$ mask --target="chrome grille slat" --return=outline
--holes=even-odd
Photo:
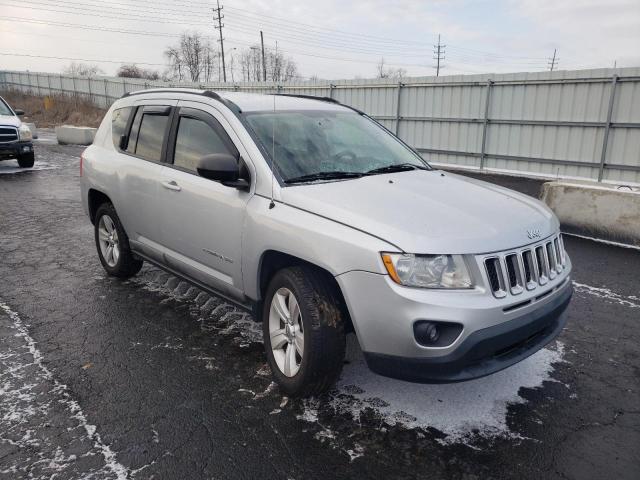
[[[497,254],[483,258],[484,267],[489,281],[489,287],[496,298],[503,298],[510,294],[516,296],[527,290],[531,291],[543,286],[559,276],[565,268],[567,260],[561,235],[557,235],[540,243],[512,251]]]
[[[549,279],[553,279],[557,276],[556,264],[556,260],[555,255],[553,251],[553,246],[552,242],[546,242],[544,250],[547,257],[549,277]]]

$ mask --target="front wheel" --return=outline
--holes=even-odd
[[[138,273],[142,267],[143,261],[133,256],[125,230],[121,224],[113,205],[109,203],[104,203],[98,208],[94,222],[95,228],[95,241],[99,257],[103,267],[109,275],[122,278],[128,278]]]
[[[341,371],[344,359],[346,342],[343,317],[335,287],[329,281],[322,272],[306,267],[291,267],[278,271],[270,283],[265,296],[263,315],[263,332],[266,354],[274,379],[285,393],[290,396],[308,396],[323,393],[333,386]]]
[[[16,157],[20,168],[32,168],[34,165],[35,160],[35,156],[33,152]]]

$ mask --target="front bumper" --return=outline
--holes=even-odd
[[[386,376],[415,382],[436,383],[459,382],[488,375],[504,369],[528,357],[542,348],[558,336],[566,323],[566,310],[572,295],[572,287],[570,282],[562,293],[539,309],[507,322],[473,332],[453,352],[443,356],[430,358],[410,358],[371,353],[364,353],[369,368],[376,373]]]
[[[16,141],[18,142],[4,143],[0,143],[0,160],[11,158],[15,158],[21,155],[32,153],[34,150],[32,141]]]
[[[488,291],[436,291],[424,289],[410,289],[396,285],[388,276],[364,272],[350,272],[337,277],[345,297],[358,339],[368,365],[371,370],[382,375],[416,382],[439,383],[463,381],[494,373],[518,362],[538,351],[558,335],[567,321],[565,311],[573,294],[570,276],[571,267],[569,262],[565,271],[542,289],[522,295],[516,299],[495,299]],[[442,347],[427,347],[417,342],[412,325],[423,320],[439,322],[450,322],[462,325],[462,333],[449,345]],[[531,300],[521,307],[514,305],[524,300]]]

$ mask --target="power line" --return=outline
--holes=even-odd
[[[446,46],[441,44],[440,39],[440,33],[438,36],[438,41],[437,45],[434,45],[434,55],[436,56],[432,57],[437,61],[436,70],[436,74],[437,78],[439,76],[440,66],[440,62],[445,59],[444,54],[445,53],[444,49]]]
[[[0,52],[0,55],[5,56],[15,56],[19,57],[40,58],[63,60],[77,61],[88,62],[100,63],[121,64],[137,64],[153,66],[167,66],[167,64],[154,63],[142,62],[127,60],[114,60],[94,59],[80,58],[61,56],[52,56],[29,54],[16,53]]]
[[[226,71],[224,49],[224,42],[222,30],[223,27],[222,20],[225,16],[221,13],[223,8],[224,7],[220,7],[219,0],[217,0],[217,7],[212,10],[217,13],[215,18],[214,16],[214,20],[217,20],[218,24],[215,28],[219,30],[220,38],[219,42],[220,42],[222,61],[223,77],[223,81],[226,82]]]
[[[406,46],[396,45],[380,45],[380,43],[399,42],[410,44],[415,42],[388,39],[380,40],[371,40],[363,37],[384,38],[344,32],[339,35],[351,35],[355,38],[338,37],[334,34],[327,38],[328,34],[321,31],[334,31],[330,29],[325,29],[298,22],[286,20],[286,25],[282,25],[280,20],[268,21],[261,16],[257,18],[243,14],[234,13],[235,22],[242,28],[236,29],[244,33],[248,33],[247,28],[251,28],[251,33],[258,29],[262,29],[264,24],[271,25],[277,28],[279,32],[292,31],[313,40],[354,51],[354,45],[360,46],[362,53],[383,53],[387,55],[398,54],[406,50]],[[192,13],[200,14],[200,11],[183,9],[159,9],[154,5],[153,10],[139,10],[144,8],[144,2],[142,7],[134,6],[137,10],[122,8],[117,9],[120,14],[119,19],[133,17],[138,21],[142,19],[182,25],[205,25],[204,23],[194,22]],[[112,10],[95,10],[103,4],[57,0],[57,3],[43,3],[31,0],[23,0],[20,6],[25,3],[51,6],[68,9],[72,6],[82,10],[110,14]],[[488,63],[486,57],[492,57],[498,63],[500,58],[504,58],[506,64],[508,59],[538,59],[534,57],[503,56],[492,53],[451,46],[449,48],[473,52],[466,55],[478,55],[483,57],[484,63]],[[227,7],[236,10],[247,12],[251,15],[260,15],[246,10]],[[150,16],[149,13],[160,15],[169,15],[171,20],[166,17]],[[60,13],[78,14],[76,12],[59,10]],[[296,27],[290,24],[296,24],[304,26],[304,28]],[[369,50],[365,52],[365,48],[374,48],[375,52]],[[114,5],[132,5],[115,2]],[[115,18],[106,14],[103,18]],[[415,57],[423,55],[423,53],[416,53]],[[266,16],[274,19],[279,17]],[[401,56],[414,56],[404,54]],[[235,19],[238,15],[241,19]],[[202,11],[202,16],[206,15]]]

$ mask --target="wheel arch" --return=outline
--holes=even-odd
[[[88,192],[88,205],[89,217],[93,225],[95,222],[95,216],[100,206],[105,203],[112,203],[111,199],[104,193],[96,189],[91,188]]]
[[[339,307],[345,321],[345,332],[355,332],[345,299],[341,289],[333,274],[325,268],[299,257],[277,250],[268,250],[262,253],[259,263],[258,274],[258,290],[259,296],[254,314],[256,321],[261,322],[262,306],[264,300],[264,296],[271,279],[279,270],[290,267],[299,266],[313,269],[320,273],[334,291],[336,296],[339,300]]]

